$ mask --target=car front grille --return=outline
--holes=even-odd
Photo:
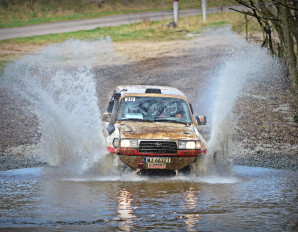
[[[176,142],[160,141],[141,141],[139,145],[139,153],[143,153],[162,154],[166,154],[177,153],[177,147]]]

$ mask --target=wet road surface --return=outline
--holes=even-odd
[[[126,173],[122,175],[105,175],[91,174],[87,176],[66,176],[56,168],[39,168],[12,170],[0,172],[0,230],[23,231],[68,230],[137,231],[144,230],[187,231],[297,231],[297,172],[235,166],[233,175],[225,176],[208,176],[202,177],[181,175],[177,178],[164,176],[160,177],[136,176],[132,173]],[[177,87],[188,95],[196,111],[199,107],[203,114],[210,108],[208,100],[202,105],[198,99],[202,100],[207,85],[204,81],[215,68],[228,47],[215,43],[206,48],[208,38],[198,41],[195,46],[205,46],[202,50],[193,49],[188,55],[163,59],[148,60],[147,65],[132,66],[125,64],[107,66],[101,65],[90,72],[88,68],[68,70],[56,67],[55,61],[49,73],[42,66],[38,71],[44,75],[42,80],[47,80],[47,76],[54,76],[64,84],[55,89],[56,79],[45,90],[35,89],[42,96],[50,96],[44,99],[35,94],[33,100],[41,100],[36,105],[46,142],[45,151],[50,165],[56,165],[52,159],[57,158],[62,163],[67,163],[74,172],[85,163],[88,167],[103,154],[100,144],[99,129],[96,129],[100,115],[98,110],[92,111],[88,106],[98,105],[92,79],[96,79],[96,85],[100,101],[101,113],[105,110],[113,87],[123,84],[156,84]],[[62,67],[66,65],[65,58],[61,59],[60,51],[56,55],[52,50],[63,50],[66,45],[81,51],[77,56],[70,56],[70,68],[87,57],[96,58],[102,54],[93,54],[95,43],[71,41],[56,47],[49,52],[45,51],[40,56],[24,58],[28,60],[28,70],[37,63],[47,64],[55,60],[63,60]],[[16,76],[26,80],[27,91],[22,92],[31,96],[36,77],[28,71],[28,75],[24,78],[22,58],[16,66],[11,66],[8,78]],[[69,90],[70,96],[63,95],[54,107],[37,108],[53,102],[57,93],[69,93],[64,89]],[[249,62],[244,58],[242,63],[235,62],[235,66],[240,72],[236,72],[235,77],[247,77],[240,75]],[[64,102],[82,106],[75,114],[66,110],[69,105]],[[81,89],[81,83],[88,88],[80,94],[72,94],[72,90]],[[48,109],[55,109],[52,113],[55,117],[49,117]],[[87,146],[95,137],[96,142],[94,146]],[[86,104],[87,100],[92,100],[97,104]],[[97,148],[85,153],[88,147]],[[102,50],[110,56],[114,52]],[[256,56],[246,55],[251,61]],[[211,78],[209,82],[216,83]],[[209,96],[213,91],[207,91]],[[50,120],[55,118],[55,124]],[[109,40],[103,44],[110,44]],[[81,128],[88,128],[84,132]],[[56,151],[62,148],[62,152]],[[95,132],[91,132],[95,127]]]
[[[158,177],[146,176],[136,176],[132,173],[126,173],[122,175],[91,175],[83,177],[66,177],[60,174],[56,168],[38,168],[13,170],[0,172],[0,230],[4,231],[11,227],[13,231],[52,230],[87,230],[132,231],[149,230],[158,231],[162,230],[173,231],[295,231],[297,227],[297,172],[239,166],[235,166],[232,173],[227,176],[185,176],[181,175],[177,178],[169,176]]]

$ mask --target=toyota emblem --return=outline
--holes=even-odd
[[[159,148],[162,147],[162,143],[158,142],[156,142],[155,145],[155,147]]]

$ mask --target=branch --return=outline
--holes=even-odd
[[[240,0],[234,0],[237,2],[242,5],[246,7],[251,8],[252,6]]]
[[[279,0],[272,0],[273,3],[274,1],[274,3],[282,5],[293,10],[298,10],[298,8],[295,7],[287,4],[283,2],[282,2]]]
[[[249,13],[250,12],[246,12],[243,10],[241,11],[233,8],[229,8],[229,9],[237,12],[242,14],[246,14],[245,15]]]
[[[267,16],[269,20],[274,21],[280,21],[278,15],[276,14],[271,10],[270,11],[270,7],[268,7],[266,3],[262,0],[258,0],[259,4],[259,8],[261,9],[256,9],[260,11],[259,13],[262,15],[266,15]],[[274,3],[273,5],[275,8],[275,9],[277,8]]]
[[[237,12],[243,14],[248,15],[254,17],[258,19],[262,19],[274,21],[281,21],[278,19],[270,18],[258,16],[255,12],[255,14],[249,11],[243,11],[243,10],[241,11],[233,8],[229,8],[229,9]]]

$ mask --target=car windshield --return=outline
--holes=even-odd
[[[177,98],[159,97],[125,97],[121,100],[120,104],[117,119],[119,121],[139,121],[162,122],[172,122],[183,123],[188,124],[192,122],[191,116],[188,104],[182,99]]]

